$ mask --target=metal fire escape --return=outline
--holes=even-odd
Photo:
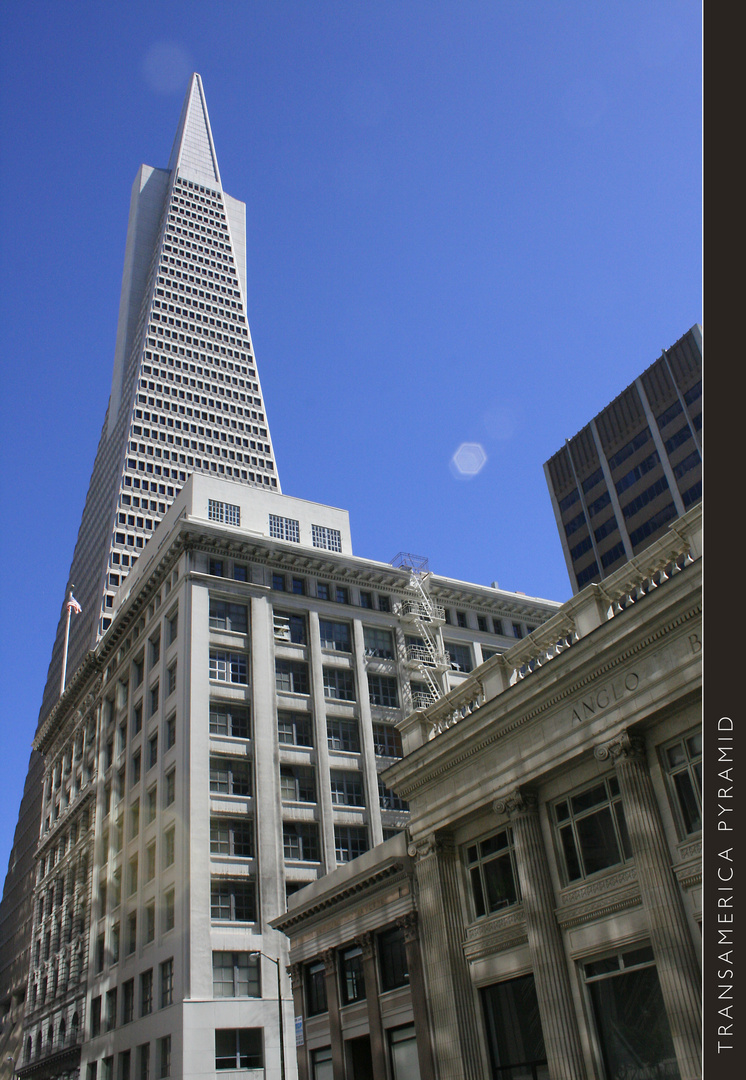
[[[402,622],[409,624],[418,631],[419,642],[406,644],[406,666],[419,673],[427,686],[427,692],[414,691],[412,696],[414,709],[426,708],[444,695],[443,675],[450,667],[450,656],[443,648],[439,629],[445,622],[445,609],[434,603],[428,591],[428,580],[431,576],[426,558],[402,552],[392,560],[392,565],[408,569],[410,574],[407,596],[402,601],[401,616]]]

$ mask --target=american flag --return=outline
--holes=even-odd
[[[68,611],[78,614],[82,613],[82,608],[78,601],[71,594],[67,601],[66,607]]]

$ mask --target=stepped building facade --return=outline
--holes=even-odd
[[[112,388],[69,577],[83,613],[71,618],[67,670],[63,676],[67,612],[63,610],[52,656],[0,917],[3,1069],[27,1077],[205,1077],[240,1070],[270,1077],[293,1074],[291,991],[286,978],[286,939],[269,924],[284,911],[288,895],[406,828],[408,807],[379,776],[403,752],[396,722],[453,690],[474,667],[533,633],[559,606],[549,601],[431,574],[425,561],[406,555],[388,564],[354,556],[347,512],[282,495],[246,315],[245,207],[222,190],[201,80],[191,79],[168,169],[140,168],[132,194]]]

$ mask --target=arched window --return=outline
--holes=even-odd
[[[41,1056],[42,1050],[42,1033],[41,1029],[37,1032],[36,1043],[36,1053],[37,1057]]]
[[[70,1040],[72,1044],[76,1043],[78,1038],[79,1024],[79,1016],[76,1011],[73,1015],[71,1025],[71,1031]]]
[[[64,1017],[60,1020],[59,1031],[59,1042],[60,1046],[64,1046],[66,1034],[66,1026]]]
[[[26,1060],[28,1063],[31,1059],[32,1053],[32,1039],[29,1035],[26,1042]]]

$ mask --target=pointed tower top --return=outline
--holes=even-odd
[[[179,175],[192,181],[213,187],[222,187],[201,77],[193,72],[184,102],[179,123],[168,166],[169,170],[177,170]]]

